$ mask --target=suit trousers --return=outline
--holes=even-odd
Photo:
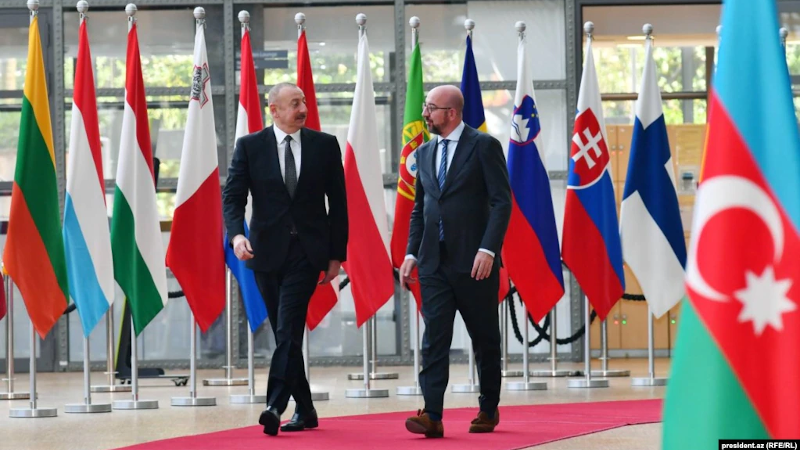
[[[499,325],[497,292],[499,288],[499,273],[495,268],[489,277],[479,281],[472,278],[470,273],[456,272],[447,257],[447,252],[442,244],[440,248],[440,266],[435,273],[420,277],[422,300],[422,313],[425,325],[422,348],[422,368],[419,378],[425,402],[425,411],[441,415],[443,411],[443,400],[449,378],[449,355],[452,341],[455,313],[459,311],[464,321],[473,345],[480,384],[479,406],[481,411],[494,412],[499,403],[501,384],[501,341]]]
[[[303,414],[313,410],[310,387],[305,374],[302,347],[307,311],[310,299],[318,283],[320,271],[312,266],[305,254],[300,243],[296,238],[292,238],[286,259],[279,270],[270,272],[255,272],[256,283],[265,301],[269,319],[276,343],[270,366],[267,393],[267,405],[276,408],[281,415],[287,407],[290,396],[296,400],[296,412]]]

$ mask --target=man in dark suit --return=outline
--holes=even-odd
[[[497,308],[497,295],[499,287],[499,256],[511,213],[511,194],[506,163],[501,144],[493,137],[465,125],[461,118],[464,100],[460,90],[453,86],[440,86],[430,91],[423,106],[423,114],[429,130],[438,136],[420,147],[417,152],[416,198],[411,218],[406,260],[400,270],[401,284],[417,281],[410,278],[413,268],[417,265],[422,295],[422,314],[426,325],[422,347],[423,369],[419,376],[426,407],[405,422],[410,432],[432,437],[443,437],[443,400],[449,376],[449,354],[456,310],[460,312],[473,343],[481,389],[479,400],[480,411],[470,426],[470,432],[491,432],[499,422],[499,397],[501,385],[501,346]]]
[[[276,342],[269,373],[266,408],[258,420],[267,435],[277,435],[281,417],[291,396],[296,400],[296,410],[290,422],[279,428],[283,431],[297,431],[318,426],[318,418],[312,402],[310,388],[304,372],[302,344],[308,305],[323,270],[326,276],[318,283],[328,283],[338,275],[341,264],[346,258],[348,226],[344,173],[340,148],[335,136],[304,128],[307,112],[304,93],[295,85],[282,82],[271,89],[268,100],[274,125],[241,138],[237,141],[223,194],[225,224],[236,256],[255,272],[256,282],[265,300],[269,318]],[[252,194],[252,213],[249,241],[244,234],[243,222],[248,191]],[[326,211],[326,196],[330,207]]]

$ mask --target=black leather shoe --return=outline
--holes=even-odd
[[[280,424],[280,415],[274,407],[269,406],[268,408],[261,413],[259,420],[259,424],[264,426],[263,432],[268,435],[277,436]]]
[[[302,431],[304,430],[318,427],[318,417],[315,409],[308,414],[295,413],[289,422],[280,427],[280,430],[286,432]]]

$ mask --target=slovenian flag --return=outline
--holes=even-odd
[[[82,19],[79,32],[79,45],[75,75],[67,179],[63,234],[70,290],[71,295],[76,304],[84,334],[87,338],[113,302],[115,285],[109,225],[106,205],[101,146],[92,64],[86,20]]]
[[[575,277],[602,321],[624,293],[624,279],[621,247],[616,208],[616,202],[610,172],[610,155],[607,142],[599,88],[590,39],[586,49],[586,57],[580,87],[569,163],[568,180],[563,235],[562,252],[563,260]]]
[[[503,261],[513,282],[533,319],[538,322],[550,311],[563,296],[564,289],[558,236],[548,174],[543,163],[541,141],[541,127],[533,87],[533,81],[525,50],[525,40],[521,39],[518,46],[518,60],[517,83],[508,154],[508,168],[512,194],[512,212],[503,248]]]
[[[675,182],[673,165],[662,107],[661,97],[656,78],[656,68],[652,56],[652,40],[648,39],[646,45],[645,65],[641,87],[636,107],[636,117],[620,216],[620,231],[624,259],[639,282],[652,312],[656,317],[660,317],[678,303],[685,293],[683,280],[686,257],[686,249]]]

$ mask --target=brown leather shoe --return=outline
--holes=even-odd
[[[493,432],[495,427],[499,424],[500,416],[499,409],[495,410],[495,415],[494,419],[489,419],[488,414],[482,411],[478,415],[471,423],[469,430],[469,433],[484,433]]]
[[[409,432],[416,434],[423,434],[428,438],[443,438],[443,426],[442,421],[433,421],[430,417],[424,410],[420,409],[416,416],[411,417],[406,420],[406,427]]]

